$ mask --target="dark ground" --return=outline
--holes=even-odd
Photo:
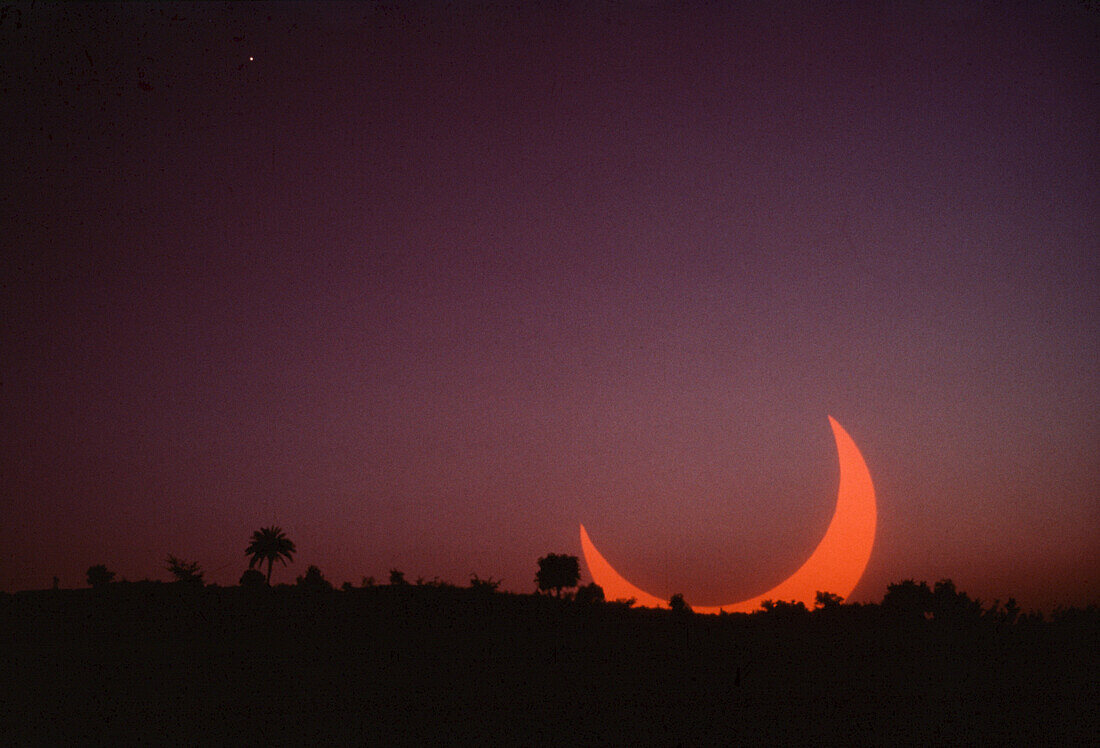
[[[3,744],[412,744],[808,744],[1094,744],[1098,734],[1100,618],[1093,609],[1046,622],[948,624],[925,620],[897,621],[875,605],[842,607],[812,613],[696,616],[446,587],[390,586],[310,594],[294,588],[259,590],[136,583],[103,589],[0,595],[0,718]]]

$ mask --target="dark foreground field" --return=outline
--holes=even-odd
[[[254,591],[140,583],[107,588],[0,596],[2,676],[0,742],[7,744],[377,744],[754,744],[823,742],[845,744],[1091,744],[1098,736],[1097,616],[1091,612],[1043,623],[945,625],[925,620],[898,622],[874,606],[846,606],[802,615],[694,616],[453,588],[385,587],[310,594],[292,588]]]

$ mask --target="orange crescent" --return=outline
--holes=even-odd
[[[829,415],[838,453],[840,473],[836,510],[824,537],[814,552],[793,575],[769,591],[749,599],[725,605],[692,607],[698,613],[750,612],[759,609],[764,600],[803,602],[811,608],[818,590],[847,597],[857,585],[868,563],[874,542],[877,519],[876,499],[870,475],[861,454],[850,435]],[[593,580],[603,589],[607,600],[635,598],[636,604],[646,607],[668,608],[667,602],[638,588],[619,575],[594,546],[582,524],[580,528],[581,544],[585,561]]]

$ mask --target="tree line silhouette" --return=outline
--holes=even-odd
[[[70,745],[181,744],[690,744],[1072,744],[1086,742],[1100,730],[1093,706],[1100,675],[1100,612],[1095,607],[1056,610],[1050,617],[1022,612],[1015,600],[986,606],[945,579],[931,584],[908,579],[889,585],[880,603],[850,603],[825,590],[811,604],[769,599],[754,613],[695,614],[682,594],[671,595],[667,611],[636,607],[633,600],[607,600],[596,583],[582,583],[579,558],[566,553],[546,553],[533,564],[533,590],[529,594],[501,591],[501,580],[472,574],[462,586],[436,578],[410,580],[396,567],[380,582],[371,577],[336,587],[312,564],[291,583],[276,583],[278,569],[293,564],[299,550],[281,528],[265,526],[249,537],[239,585],[226,587],[207,583],[199,563],[170,554],[163,564],[172,581],[121,581],[102,563],[88,568],[89,589],[51,589],[0,595],[0,718],[6,743]]]
[[[964,624],[982,621],[1010,625],[1020,622],[1043,621],[1043,612],[1024,613],[1015,599],[995,600],[987,607],[958,588],[951,579],[941,579],[930,586],[927,582],[906,579],[889,585],[878,608],[886,619],[902,622],[932,621],[949,624]],[[593,581],[582,586],[579,559],[575,555],[550,553],[537,559],[534,592],[553,595],[558,600],[573,601],[582,605],[604,603],[623,608],[634,607],[634,599],[607,601],[602,588]],[[279,526],[269,526],[254,530],[244,554],[250,562],[237,583],[243,589],[258,590],[270,586],[274,563],[291,564],[297,547]],[[842,597],[827,591],[818,591],[812,610],[800,601],[764,600],[759,612],[776,619],[795,619],[818,611],[829,614],[841,608],[871,608],[873,603],[847,604]],[[203,571],[197,562],[188,562],[169,553],[164,566],[177,584],[204,586]],[[310,564],[304,575],[296,576],[295,587],[307,592],[330,592],[336,589],[317,566]],[[427,580],[421,577],[411,584],[400,569],[390,569],[388,577],[389,586],[458,589],[457,585],[435,578]],[[103,564],[96,564],[87,569],[87,584],[94,589],[103,589],[113,584],[126,584],[114,581],[116,574]],[[471,574],[467,588],[484,593],[497,593],[502,581]],[[680,592],[669,598],[669,610],[678,615],[693,614],[692,608]],[[1096,606],[1083,609],[1059,607],[1051,614],[1056,618],[1077,615],[1097,615]],[[362,577],[360,590],[377,586],[374,577]],[[345,592],[357,589],[351,582],[344,582],[339,589]],[[261,570],[267,564],[266,576]]]

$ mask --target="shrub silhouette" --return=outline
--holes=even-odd
[[[692,613],[692,608],[686,602],[682,593],[674,593],[669,600],[669,607],[675,614],[684,615]]]
[[[395,569],[391,569],[389,573],[389,585],[407,585],[408,583],[402,571]]]
[[[925,619],[931,615],[933,604],[932,593],[926,582],[916,583],[912,578],[897,583],[889,584],[885,595],[882,601],[882,608],[884,612],[898,620],[912,620]]]
[[[614,609],[625,611],[631,609],[636,603],[636,598],[630,597],[632,598],[618,598],[613,601],[607,602],[608,606]]]
[[[818,591],[815,595],[815,601],[814,606],[815,610],[824,610],[838,608],[843,602],[843,597],[835,594],[823,591]]]
[[[249,568],[262,565],[265,560],[268,566],[266,581],[269,586],[274,561],[279,560],[285,566],[288,561],[293,561],[293,554],[296,550],[295,545],[284,533],[280,527],[273,526],[258,530],[253,532],[250,543],[244,554],[250,557]]]
[[[580,586],[575,594],[575,601],[581,604],[588,604],[603,603],[605,600],[604,590],[598,584],[592,582],[586,585]]]
[[[314,565],[310,565],[307,570],[305,575],[297,577],[296,582],[297,586],[304,591],[313,593],[331,591],[333,588],[331,583],[326,580],[318,567]]]
[[[939,621],[950,624],[960,624],[979,620],[982,614],[981,600],[972,599],[964,592],[958,590],[952,580],[944,579],[935,583],[931,597],[933,619]]]
[[[776,620],[789,620],[796,619],[808,614],[809,612],[804,603],[800,601],[766,600],[762,602],[761,607],[768,616]]]
[[[203,580],[203,573],[197,562],[187,562],[174,556],[169,554],[166,560],[166,568],[173,576],[177,582],[191,584],[201,585]]]
[[[106,566],[102,564],[91,566],[87,571],[87,582],[93,588],[102,588],[111,583],[115,576],[114,572],[108,570]]]
[[[580,579],[579,561],[576,556],[561,554],[549,554],[538,559],[539,570],[536,575],[536,581],[539,590],[544,591],[554,590],[556,597],[561,597],[562,589],[576,587]]]
[[[1021,611],[1020,607],[1015,599],[1010,597],[1002,608],[999,600],[995,600],[989,609],[985,612],[984,616],[990,620],[1000,624],[1014,625],[1021,618]]]
[[[481,579],[477,574],[471,574],[469,585],[470,589],[480,592],[487,593],[495,592],[501,583],[501,580],[493,580],[491,576],[485,579]]]
[[[262,572],[256,569],[250,568],[243,573],[239,580],[239,584],[242,588],[251,589],[261,588],[266,586],[266,581]]]

